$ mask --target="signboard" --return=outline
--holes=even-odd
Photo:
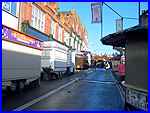
[[[46,41],[42,43],[42,47],[45,48],[57,48],[62,50],[67,51],[68,49],[65,45],[61,44],[56,41]]]
[[[129,88],[127,88],[126,91],[126,102],[130,104],[139,109],[146,111],[148,110],[148,100],[147,102],[148,98],[147,100],[147,95],[139,91]]]
[[[8,12],[14,16],[16,16],[17,6],[17,2],[2,2],[2,9]]]
[[[116,19],[116,32],[123,31],[123,18],[119,19]]]
[[[91,4],[92,18],[92,23],[101,23],[102,21],[102,3],[98,2],[100,3],[93,3]]]
[[[11,11],[11,2],[2,2],[2,9],[3,9],[9,12]]]
[[[35,48],[41,49],[41,42],[38,40],[24,34],[16,31],[16,30],[11,29],[3,26],[2,31],[2,39],[5,39],[10,41],[19,43],[25,45]]]

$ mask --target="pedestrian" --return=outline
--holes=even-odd
[[[109,63],[111,70],[112,68],[112,61],[110,59]]]
[[[94,63],[94,68],[96,71],[96,60]]]
[[[110,69],[110,64],[107,62],[106,61],[105,68],[106,70]]]

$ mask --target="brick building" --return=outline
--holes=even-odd
[[[58,4],[55,2],[17,2],[11,3],[5,2],[6,8],[4,9],[8,10],[7,7],[12,4],[10,11],[12,13],[10,17],[12,21],[12,22],[9,23],[5,21],[3,21],[3,24],[7,26],[12,27],[12,26],[17,30],[21,31],[27,34],[35,37],[43,41],[51,40],[52,39],[57,41],[63,44],[70,46],[75,49],[76,49],[77,52],[83,50],[87,50],[88,41],[88,37],[86,29],[82,23],[81,23],[80,19],[75,10],[68,11],[64,12],[58,12]],[[6,15],[2,16],[4,18],[9,14],[4,14]],[[2,12],[5,13],[5,12],[6,11]]]
[[[51,2],[21,2],[20,15],[20,27],[21,31],[26,32],[28,34],[35,36],[44,41],[50,40],[51,38],[61,42],[64,43],[64,29],[57,14],[57,11],[58,7],[57,3]]]
[[[69,29],[70,33],[71,33],[71,37],[65,37],[65,39],[66,43],[76,49],[77,51],[86,50],[88,49],[87,44],[88,46],[88,37],[86,29],[81,22],[80,19],[75,10],[71,10],[71,11],[60,12],[59,14],[61,19],[64,19],[65,20],[64,24],[65,23]]]

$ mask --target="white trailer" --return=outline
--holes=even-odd
[[[73,74],[75,71],[75,56],[76,54],[75,49],[70,48],[69,50],[68,48],[67,60],[67,64],[68,72]]]
[[[41,63],[42,75],[44,74],[45,77],[45,74],[49,76],[54,75],[61,75],[65,74],[69,70],[73,72],[74,69],[72,67],[74,66],[72,62],[72,56],[71,51],[70,51],[68,46],[64,45],[61,43],[55,40],[51,40],[53,41],[44,41],[42,44],[43,51],[42,52]]]
[[[28,85],[32,83],[36,86],[39,86],[40,84],[40,67],[41,61],[40,63],[41,56],[41,52],[40,41],[35,38],[32,37],[13,29],[5,26],[3,26],[2,31],[2,89],[5,90],[8,88],[9,88],[12,90],[18,90],[23,89],[25,85]]]

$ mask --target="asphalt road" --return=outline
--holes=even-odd
[[[124,103],[121,97],[116,81],[112,75],[111,71],[110,70],[96,69],[98,70],[88,71],[83,72],[61,79],[63,80],[51,81],[43,81],[40,88],[38,88],[26,91],[18,96],[11,96],[11,98],[7,98],[4,103],[4,100],[3,103],[3,108],[4,110],[8,110],[21,111],[19,110],[28,111],[53,111],[57,110],[74,111],[80,110],[81,111],[85,110],[92,111],[98,110],[99,111],[124,111]]]
[[[45,81],[41,81],[41,86],[38,88],[29,88],[29,87],[22,92],[18,94],[18,93],[15,92],[7,93],[7,95],[2,98],[2,110],[5,111],[11,111],[16,108],[24,104],[45,94],[61,86],[78,77],[84,77],[87,72],[92,72],[90,71],[83,71],[81,72],[80,72],[70,76],[66,76],[61,80],[57,80]]]

